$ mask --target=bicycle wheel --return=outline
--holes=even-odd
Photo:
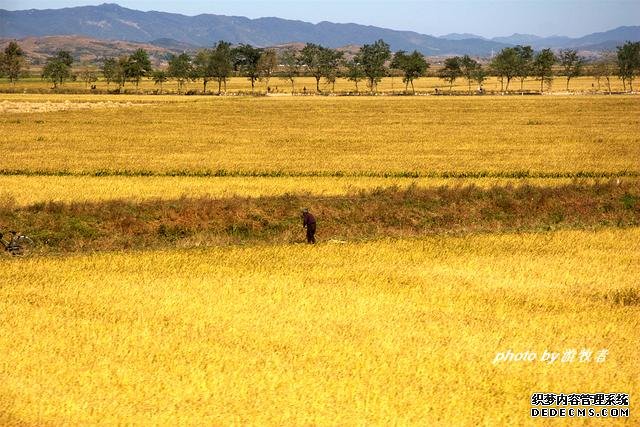
[[[28,237],[23,235],[19,235],[14,237],[9,245],[8,244],[7,250],[11,255],[20,257],[24,257],[30,253],[33,247],[33,241]]]

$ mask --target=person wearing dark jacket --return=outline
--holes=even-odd
[[[307,243],[312,244],[316,243],[315,235],[316,229],[316,221],[315,217],[311,214],[307,208],[302,210],[303,228],[306,228],[306,235]]]

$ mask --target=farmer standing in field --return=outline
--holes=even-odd
[[[315,235],[316,229],[316,220],[314,216],[310,213],[308,208],[305,208],[302,210],[303,228],[306,228],[306,235],[307,243],[312,244],[316,243]]]

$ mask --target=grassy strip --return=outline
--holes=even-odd
[[[549,172],[522,170],[508,171],[395,171],[384,172],[368,171],[308,171],[300,172],[294,171],[260,170],[252,171],[219,169],[215,170],[177,170],[163,171],[141,170],[116,170],[106,169],[91,171],[53,170],[34,170],[0,169],[0,175],[5,176],[86,176],[101,177],[105,176],[142,177],[362,177],[385,178],[437,178],[441,179],[454,178],[592,178],[640,177],[640,171],[634,170],[624,170],[611,172],[603,171]]]
[[[174,247],[190,247],[214,245],[301,242],[303,238],[298,209],[307,205],[318,217],[318,239],[357,240],[390,237],[414,237],[437,234],[463,234],[483,232],[540,231],[564,228],[623,227],[640,225],[640,189],[637,185],[611,182],[588,184],[573,183],[564,186],[540,187],[527,185],[495,187],[484,189],[475,186],[428,188],[410,187],[406,189],[390,188],[373,190],[346,197],[317,197],[301,195],[252,198],[233,197],[224,199],[202,198],[184,198],[168,201],[156,200],[141,202],[123,201],[68,203],[40,203],[26,207],[0,206],[0,225],[17,229],[33,237],[41,253]]]

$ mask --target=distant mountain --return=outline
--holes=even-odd
[[[615,47],[616,43],[614,42],[635,41],[640,41],[640,26],[623,26],[609,31],[594,33],[577,39],[573,39],[568,45],[567,47],[583,47],[591,45],[607,45],[611,47]]]
[[[489,40],[485,38],[484,37],[469,33],[450,33],[445,35],[439,36],[440,39],[455,40],[465,40],[472,39]]]
[[[276,18],[249,19],[244,17],[205,14],[192,17],[178,14],[151,11],[145,12],[128,9],[114,4],[105,4],[98,6],[88,6],[59,9],[11,11],[0,10],[0,38],[19,38],[35,36],[64,35],[79,35],[100,39],[112,39],[142,42],[167,39],[196,46],[210,46],[218,40],[224,40],[234,43],[249,43],[256,46],[269,46],[295,42],[312,42],[335,48],[351,44],[360,45],[382,39],[389,43],[393,50],[417,50],[427,55],[469,54],[474,55],[486,55],[506,45],[482,39],[464,40],[449,40],[407,31],[399,31],[364,25],[323,22],[317,24]]]
[[[534,49],[551,48],[559,49],[562,48],[575,48],[583,50],[613,49],[626,41],[640,41],[640,26],[623,26],[609,31],[590,34],[579,38],[571,38],[564,36],[557,36],[543,37],[527,34],[515,34],[505,37],[495,37],[491,39],[492,41],[512,45],[531,45]]]
[[[174,52],[180,53],[190,51],[195,51],[200,47],[187,43],[178,41],[173,39],[167,38],[160,38],[147,42],[151,45],[158,47],[164,48]]]

